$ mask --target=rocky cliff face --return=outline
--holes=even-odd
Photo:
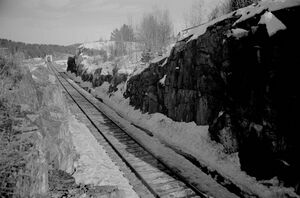
[[[242,170],[259,179],[269,179],[276,176],[288,186],[294,186],[299,194],[300,176],[297,169],[300,165],[295,154],[300,147],[296,142],[299,138],[297,120],[299,110],[298,93],[299,80],[297,70],[300,60],[297,56],[300,43],[300,32],[296,24],[300,14],[300,2],[296,0],[285,1],[267,0],[234,12],[198,27],[188,30],[182,38],[176,44],[167,58],[163,58],[152,64],[140,74],[132,76],[127,82],[125,97],[130,99],[130,105],[149,113],[161,112],[176,121],[190,122],[194,121],[197,125],[209,125],[209,131],[212,139],[222,144],[225,152],[230,153],[238,152]],[[114,82],[115,76],[106,76],[101,74],[101,70],[97,70],[92,74],[88,73],[80,63],[80,57],[75,57],[74,61],[68,64],[68,70],[76,72],[84,80],[91,81],[94,87],[99,86],[105,81]]]
[[[12,132],[10,132],[13,138],[22,142],[17,142],[18,146],[15,150],[8,150],[12,152],[18,151],[14,154],[21,155],[20,159],[13,163],[15,173],[12,177],[17,176],[15,183],[7,183],[13,191],[12,193],[18,197],[39,197],[48,195],[48,171],[51,169],[58,169],[69,172],[73,172],[73,162],[76,156],[71,139],[68,123],[68,110],[61,91],[53,75],[46,65],[42,65],[34,67],[30,64],[30,71],[26,68],[19,77],[15,84],[5,95],[1,95],[7,102],[7,106],[14,106],[17,110],[12,118]],[[0,195],[3,192],[0,185]],[[8,144],[13,146],[13,141]],[[8,169],[13,164],[9,164]]]
[[[276,175],[288,185],[298,186],[300,177],[297,170],[299,163],[295,154],[299,148],[297,141],[299,137],[297,119],[299,110],[298,95],[299,81],[297,68],[300,62],[297,56],[300,39],[296,20],[300,17],[299,1],[279,2],[267,1],[230,14],[222,19],[217,19],[215,22],[198,27],[187,37],[177,43],[168,59],[152,64],[140,74],[129,79],[125,96],[130,98],[130,104],[143,111],[151,113],[160,112],[177,121],[189,122],[193,121],[200,125],[209,125],[210,134],[212,139],[223,144],[225,151],[230,153],[238,151],[242,169],[248,173],[261,179],[271,178]]]
[[[76,74],[76,76],[80,76],[83,81],[86,81],[91,83],[92,87],[96,87],[100,86],[105,82],[111,83],[110,84],[110,91],[112,91],[116,90],[118,84],[119,84],[126,81],[129,74],[125,73],[119,73],[117,67],[114,67],[116,63],[111,65],[111,72],[103,71],[105,69],[96,66],[97,68],[91,71],[90,72],[88,68],[94,66],[88,65],[84,66],[82,55],[80,55],[80,51],[73,57],[69,57],[68,60],[67,65],[68,63],[67,71],[71,72]]]
[[[76,158],[74,149],[73,151],[73,146],[71,136],[69,129],[68,120],[69,115],[68,108],[61,90],[56,79],[54,75],[49,68],[39,67],[32,72],[33,75],[36,76],[35,83],[37,84],[38,90],[40,94],[39,99],[40,107],[39,112],[39,116],[34,122],[39,126],[41,135],[42,135],[44,141],[43,145],[45,146],[46,150],[46,154],[45,154],[47,161],[51,163],[53,168],[63,170],[68,172],[72,172],[73,168],[73,160]]]

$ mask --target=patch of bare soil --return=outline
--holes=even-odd
[[[54,169],[49,171],[48,175],[49,183],[49,194],[51,198],[86,198],[106,198],[120,197],[119,195],[118,188],[114,186],[97,186],[80,184],[76,184],[75,182],[75,178],[71,175],[66,172],[61,170]]]

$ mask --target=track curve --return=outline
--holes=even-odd
[[[107,115],[105,115],[101,109],[92,102],[73,85],[66,79],[68,78],[64,72],[59,72],[54,66],[49,64],[49,66],[62,86],[63,88],[76,104],[82,112],[97,130],[112,149],[122,160],[126,165],[147,188],[152,193],[154,197],[187,197],[194,198],[199,197],[207,198],[208,196],[190,183],[183,177],[179,175],[140,144],[135,138],[131,136],[117,123]],[[100,128],[108,127],[110,132],[105,132]]]

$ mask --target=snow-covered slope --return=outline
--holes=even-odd
[[[104,83],[103,85],[94,89],[91,89],[91,93],[95,96],[102,99],[106,105],[110,107],[125,119],[132,123],[153,133],[155,139],[158,139],[160,143],[177,149],[195,156],[198,161],[215,170],[231,180],[238,186],[246,192],[255,194],[260,197],[269,198],[277,198],[291,195],[292,197],[296,196],[292,188],[287,188],[280,186],[276,178],[267,181],[259,182],[253,177],[248,176],[246,173],[240,170],[240,165],[237,153],[229,155],[225,154],[221,145],[217,144],[210,140],[208,132],[208,126],[198,126],[193,122],[187,123],[174,121],[164,115],[159,113],[151,114],[144,114],[140,111],[129,105],[129,100],[123,97],[123,93],[126,88],[126,84],[123,83],[118,86],[118,91],[112,93],[108,95],[109,83]],[[147,144],[148,139],[144,139],[143,143]],[[191,174],[187,169],[185,173],[187,175]],[[262,183],[270,185],[268,187],[262,184]],[[192,179],[195,175],[188,176]],[[201,182],[205,183],[208,181],[201,180]],[[217,195],[217,197],[222,197],[222,195]],[[175,165],[175,161],[171,163]],[[218,194],[216,191],[214,195]]]
[[[115,42],[113,41],[96,41],[94,42],[87,42],[82,44],[77,48],[81,49],[83,48],[88,49],[103,50],[104,50],[108,51],[109,47],[110,46],[115,45]]]
[[[300,0],[264,0],[260,2],[238,10],[234,12],[227,14],[206,23],[202,25],[191,28],[181,32],[181,35],[179,39],[180,40],[190,37],[189,41],[192,40],[196,39],[200,36],[205,33],[208,27],[227,18],[234,16],[240,16],[240,18],[236,21],[234,25],[236,25],[251,18],[256,15],[257,15],[266,11],[272,12],[278,10],[291,7],[298,6],[300,5]],[[274,22],[274,18],[273,20],[269,20],[270,23],[268,23],[269,27],[269,29],[276,29],[279,25],[282,29],[282,24],[275,23],[279,21]],[[261,19],[265,22],[266,22],[266,19]],[[275,27],[272,26],[277,26]]]
[[[102,62],[99,57],[95,56],[94,57],[85,55],[81,55],[82,60],[81,58],[80,64],[84,65],[83,66],[83,71],[84,69],[87,73],[92,74],[94,73],[96,69],[100,68],[102,69],[101,74],[102,75],[112,75],[114,70],[112,69],[117,68],[119,74],[126,74],[130,75],[132,74],[140,68],[142,64],[140,60],[141,60],[141,52],[134,52],[134,53],[116,58],[112,61],[110,61]]]
[[[93,42],[87,42],[82,44],[77,48],[80,49],[85,49],[98,50],[102,50],[106,51],[107,55],[110,56],[111,54],[112,49],[115,49],[117,45],[117,42],[115,41],[95,41]],[[139,43],[135,42],[123,42],[124,47],[127,52],[134,52],[139,51],[139,50],[141,46]]]

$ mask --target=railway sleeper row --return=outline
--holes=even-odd
[[[67,81],[65,74],[60,73],[53,69],[54,73],[65,90],[78,106],[81,110],[97,129],[98,131],[113,149],[131,169],[155,197],[179,197],[189,197],[193,198],[200,197],[206,197],[205,195],[198,191],[189,187],[176,176],[173,171],[163,164],[157,159],[154,156],[138,143],[121,128],[117,125],[98,108],[95,107],[95,105],[70,83]],[[103,129],[110,129],[108,130],[101,130]]]

